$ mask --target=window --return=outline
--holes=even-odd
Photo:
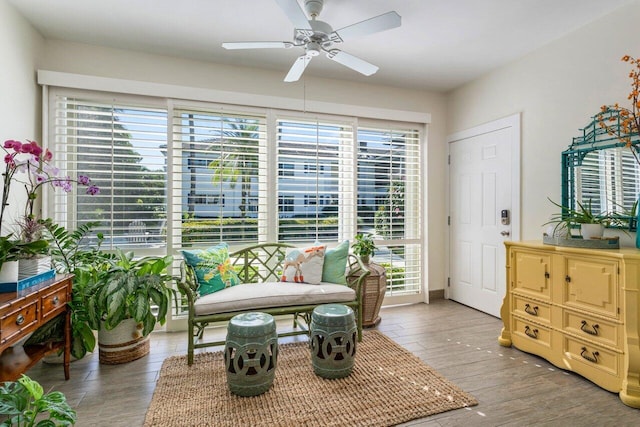
[[[99,197],[60,192],[49,194],[47,215],[71,229],[89,221],[100,221],[106,249],[129,248],[139,253],[172,254],[184,247],[206,247],[224,240],[232,246],[264,241],[280,241],[300,244],[319,241],[330,243],[350,239],[358,232],[372,232],[379,248],[373,259],[388,269],[389,295],[417,294],[421,287],[421,203],[420,132],[411,126],[387,126],[380,122],[364,122],[352,117],[319,115],[312,118],[307,114],[138,97],[114,96],[105,101],[103,94],[52,88],[49,92],[51,125],[49,129],[61,167],[73,174],[86,171],[101,190]]]
[[[353,191],[350,185],[353,181],[353,138],[353,127],[351,123],[334,120],[306,120],[295,118],[277,120],[277,147],[278,165],[293,164],[303,165],[298,175],[284,178],[280,170],[277,185],[279,201],[293,200],[293,211],[285,209],[283,205],[279,207],[278,237],[279,241],[335,241],[349,238],[348,230],[353,227],[353,208],[349,206]],[[334,201],[334,204],[322,204],[318,202],[326,198]]]
[[[261,202],[265,200],[265,194],[260,194],[260,180],[264,181],[265,167],[261,152],[265,145],[265,117],[261,116],[202,109],[176,108],[173,113],[172,170],[173,189],[181,195],[175,199],[181,201],[172,205],[173,215],[172,227],[175,237],[174,246],[187,247],[208,245],[221,241],[230,242],[254,242],[258,233],[258,218]],[[205,193],[216,194],[215,198],[209,197],[209,203],[194,203],[193,194]]]
[[[291,164],[279,164],[279,176],[294,176],[294,173],[295,165]]]
[[[166,109],[138,105],[131,103],[124,104],[69,96],[58,96],[53,99],[55,105],[51,131],[56,164],[72,176],[85,172],[100,189],[100,194],[95,196],[71,193],[56,192],[53,197],[53,218],[60,224],[72,229],[90,221],[99,221],[101,225],[97,230],[105,234],[103,249],[126,248],[140,245],[140,239],[128,239],[132,227],[139,231],[144,228],[145,245],[165,246],[166,240],[161,230],[166,219],[167,193],[166,150],[166,132],[167,116]]]
[[[581,165],[576,168],[575,190],[579,200],[582,204],[591,202],[592,211],[598,213],[605,212],[625,215],[632,211],[633,207],[637,200],[637,196],[640,191],[640,175],[638,164],[629,149],[617,147],[598,150],[589,152],[583,157]]]
[[[419,135],[416,130],[391,127],[387,128],[358,127],[358,151],[357,174],[358,202],[357,208],[358,222],[358,232],[373,234],[379,248],[372,259],[387,269],[388,290],[391,295],[417,292],[420,287],[420,250],[421,246],[420,219],[420,144]]]

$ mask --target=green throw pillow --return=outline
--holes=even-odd
[[[346,274],[345,276],[348,255],[349,253],[349,241],[345,240],[334,248],[326,250],[322,275],[322,281],[327,282],[346,285]]]
[[[216,292],[231,286],[239,284],[240,280],[230,264],[228,246],[226,243],[221,243],[203,250],[183,250],[182,252],[186,263],[190,266],[194,268],[199,285],[198,292],[202,296]]]

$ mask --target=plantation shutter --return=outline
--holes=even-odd
[[[577,169],[576,189],[581,204],[591,203],[592,211],[596,213],[617,213],[623,215],[628,215],[637,200],[640,189],[640,174],[637,162],[630,150],[623,148],[611,148],[590,152],[585,155],[581,165]]]
[[[420,134],[418,130],[393,127],[358,127],[357,200],[358,232],[373,234],[378,248],[372,260],[387,269],[388,291],[390,295],[409,294],[419,292],[421,285],[421,223]]]
[[[350,123],[332,120],[289,118],[277,118],[276,128],[277,154],[278,240],[283,241],[312,242],[317,241],[338,241],[349,238],[354,217],[352,205],[353,197],[353,172],[354,168],[353,141],[353,128]]]
[[[175,197],[172,207],[174,211],[174,223],[172,229],[176,230],[174,245],[182,247],[205,246],[223,241],[231,244],[236,242],[255,243],[259,235],[264,233],[264,226],[258,227],[259,216],[265,217],[266,209],[266,163],[265,159],[266,135],[265,117],[225,111],[216,111],[175,108],[173,114],[173,142],[172,180]]]
[[[166,217],[166,109],[140,104],[101,99],[97,96],[67,96],[59,94],[52,97],[53,107],[49,115],[52,122],[50,129],[49,148],[54,154],[54,163],[64,172],[74,179],[79,175],[87,175],[100,190],[98,195],[90,196],[77,189],[72,194],[57,190],[49,196],[50,208],[50,217],[70,230],[76,230],[77,226],[92,221],[100,221],[100,226],[94,230],[105,235],[102,249],[149,247],[163,247],[167,242],[162,228]]]

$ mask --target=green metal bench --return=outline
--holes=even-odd
[[[359,342],[362,338],[362,284],[369,272],[357,257],[349,254],[346,273],[347,285],[327,284],[316,285],[304,284],[280,283],[281,264],[288,249],[296,246],[280,243],[264,243],[243,248],[230,254],[230,261],[240,279],[241,284],[198,299],[195,270],[185,263],[181,263],[181,279],[178,283],[179,288],[186,299],[188,310],[188,365],[193,364],[194,349],[222,345],[225,341],[204,341],[204,329],[211,324],[230,320],[233,316],[245,312],[257,311],[270,314],[274,316],[293,315],[293,331],[278,333],[278,337],[309,334],[309,326],[313,309],[320,304],[337,303],[351,307],[355,313]],[[246,290],[246,301],[233,301],[233,305],[239,305],[244,308],[226,311],[215,308],[208,311],[207,306],[202,304],[205,298],[223,298],[226,292],[234,292],[234,296]],[[284,304],[275,306],[272,302],[253,301],[257,290],[263,292],[278,291],[285,288],[301,294],[293,296],[297,303],[292,303],[283,297]]]

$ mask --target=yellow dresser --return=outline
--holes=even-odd
[[[501,310],[501,317],[504,324],[499,340],[501,346],[514,346],[521,350],[541,356],[560,368],[576,372],[607,390],[619,393],[620,399],[628,406],[640,408],[640,250],[630,248],[598,250],[545,245],[540,242],[505,242],[507,253],[507,291]]]

